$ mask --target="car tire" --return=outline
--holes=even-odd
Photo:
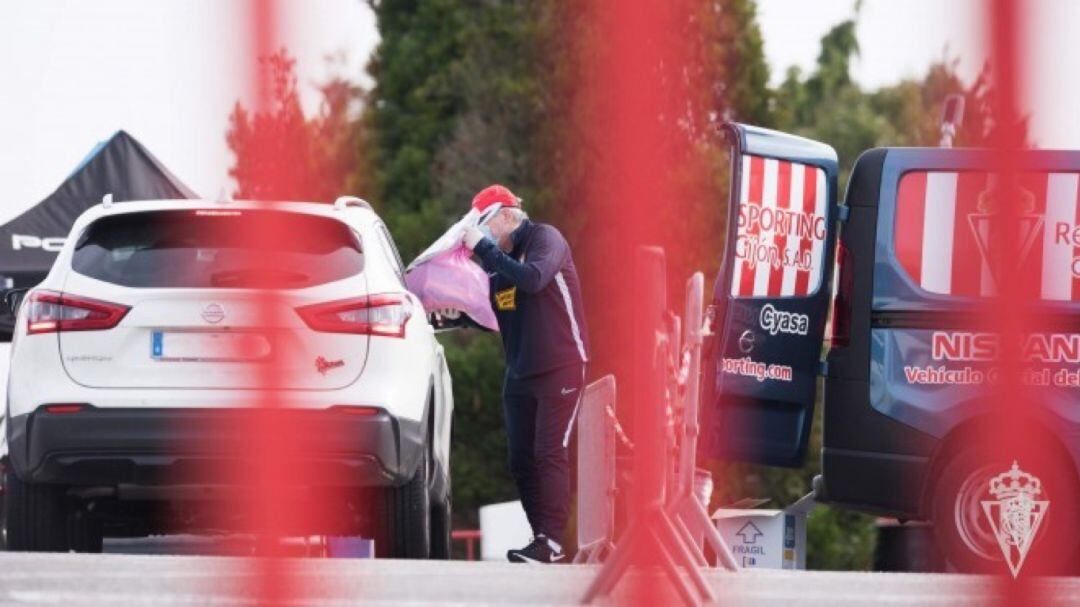
[[[446,497],[442,500],[433,502],[431,510],[431,534],[430,538],[431,546],[430,555],[432,559],[447,560],[451,559],[451,534],[452,512],[451,500],[448,489]]]
[[[970,448],[953,449],[941,469],[931,501],[930,512],[936,545],[951,567],[961,572],[976,573],[1011,574],[981,501],[996,500],[989,492],[989,480],[1010,470],[1014,459],[1022,471],[1035,475],[1042,483],[1043,492],[1037,499],[1049,501],[1049,506],[1040,523],[1019,573],[1025,575],[1071,575],[1080,544],[1076,521],[1080,519],[1080,485],[1070,459],[1066,454],[1044,449]]]
[[[430,554],[430,516],[431,512],[428,482],[429,470],[424,457],[417,465],[417,470],[411,479],[402,486],[389,488],[383,492],[379,530],[376,534],[376,555],[383,558],[426,559]]]
[[[6,500],[5,521],[7,550],[12,551],[43,552],[66,552],[69,548],[67,528],[67,501],[62,487],[54,485],[44,485],[24,483],[10,468],[5,475]]]
[[[101,521],[91,516],[85,509],[72,509],[68,517],[68,537],[71,550],[81,553],[101,553],[103,549],[103,531]]]

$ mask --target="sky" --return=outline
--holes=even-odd
[[[959,67],[961,75],[969,79],[976,77],[983,63],[979,31],[973,22],[978,17],[976,11],[986,0],[864,0],[856,29],[862,52],[853,67],[853,77],[865,87],[876,88],[906,77],[919,78],[929,64],[947,57],[960,60]],[[813,70],[818,54],[820,39],[830,28],[854,15],[855,0],[758,0],[758,18],[764,41],[766,56],[771,68],[772,84],[779,84],[789,66],[798,66],[804,74]]]
[[[226,173],[233,160],[224,140],[233,103],[247,95],[242,51],[249,48],[249,33],[243,25],[247,2],[231,0],[0,0],[0,180],[0,221],[6,221],[51,193],[97,143],[122,128],[136,137],[180,179],[202,196],[214,197],[233,188]],[[378,38],[373,15],[362,0],[282,0],[282,22],[289,24],[282,41],[297,59],[297,71],[306,110],[314,110],[318,101],[314,84],[324,80],[331,71],[324,57],[348,49],[347,63],[336,68],[340,73],[359,76]]]
[[[184,182],[205,197],[233,189],[226,172],[232,160],[224,138],[232,105],[245,96],[242,50],[248,47],[248,31],[242,26],[246,1],[223,0],[0,0],[0,182],[0,221],[6,221],[46,196],[69,174],[94,145],[122,127],[141,141]],[[857,29],[862,54],[853,67],[856,81],[871,88],[923,73],[929,64],[944,57],[957,58],[961,75],[971,80],[982,66],[979,10],[987,0],[864,0]],[[286,29],[281,38],[296,58],[304,106],[311,112],[317,103],[315,85],[334,71],[360,78],[368,56],[379,40],[373,15],[363,0],[279,0]],[[1080,121],[1074,108],[1080,83],[1060,76],[1080,73],[1080,54],[1068,47],[1080,22],[1080,2],[1072,0],[1040,0],[1043,15],[1029,27],[1041,70],[1032,81],[1041,92],[1033,122],[1037,142],[1043,147],[1080,147]],[[758,0],[759,18],[774,82],[781,80],[789,65],[812,71],[823,33],[853,14],[854,0]],[[346,63],[330,68],[324,57],[347,49]]]

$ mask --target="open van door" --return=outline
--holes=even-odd
[[[710,324],[713,335],[704,373],[705,397],[711,409],[711,456],[774,466],[799,467],[804,459],[812,422],[830,294],[837,221],[837,154],[831,147],[812,140],[731,122],[725,128],[733,147],[728,227],[723,260],[715,286]]]

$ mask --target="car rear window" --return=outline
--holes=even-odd
[[[361,273],[364,262],[361,245],[356,234],[345,224],[325,217],[280,211],[248,210],[178,210],[130,213],[102,218],[90,225],[82,234],[75,248],[72,264],[74,271],[89,277],[123,286],[154,288],[305,288],[339,280]]]
[[[1004,263],[1015,264],[1021,284],[1009,285],[1047,301],[1080,302],[1080,210],[1077,173],[1032,172],[1021,175],[1018,193],[1021,212],[1018,221],[1019,254],[1012,259],[1001,259],[993,243],[1001,236],[994,233],[1001,224],[995,219],[1003,204],[995,175],[978,171],[908,171],[900,180],[897,195],[894,246],[899,263],[910,279],[922,289],[933,294],[966,297],[993,296],[1003,288],[1000,277]]]

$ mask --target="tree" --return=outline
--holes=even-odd
[[[236,159],[228,174],[236,180],[235,198],[259,200],[284,200],[331,201],[354,188],[362,188],[367,179],[359,157],[364,132],[357,105],[362,96],[359,88],[343,78],[332,78],[320,87],[322,102],[317,114],[310,119],[305,117],[300,102],[295,73],[295,60],[283,49],[271,56],[260,58],[260,69],[270,72],[271,99],[269,108],[251,111],[237,101],[229,118],[230,126],[225,138]]]
[[[541,129],[537,122],[538,94],[533,61],[536,50],[536,16],[529,2],[501,0],[474,4],[442,0],[411,1],[388,0],[370,3],[377,16],[381,41],[367,69],[376,82],[364,118],[374,133],[369,145],[374,163],[375,202],[407,259],[417,255],[468,209],[474,192],[493,182],[510,185],[534,215],[541,213],[544,190],[534,176],[533,141]],[[476,526],[478,506],[516,497],[506,464],[506,444],[502,421],[501,388],[503,365],[499,343],[495,335],[461,331],[440,336],[453,377],[456,408],[451,462],[456,526]]]
[[[851,61],[858,55],[859,47],[856,34],[857,12],[854,18],[839,23],[823,36],[815,71],[805,78],[797,68],[790,68],[774,95],[775,128],[826,142],[836,149],[841,162],[841,192],[855,159],[865,150],[881,146],[936,146],[940,137],[939,122],[943,105],[948,95],[959,94],[965,96],[967,112],[955,140],[956,147],[977,146],[986,142],[991,125],[989,105],[992,92],[983,76],[967,87],[956,73],[956,61],[945,58],[931,66],[922,80],[907,80],[869,92],[863,90],[850,76]]]

